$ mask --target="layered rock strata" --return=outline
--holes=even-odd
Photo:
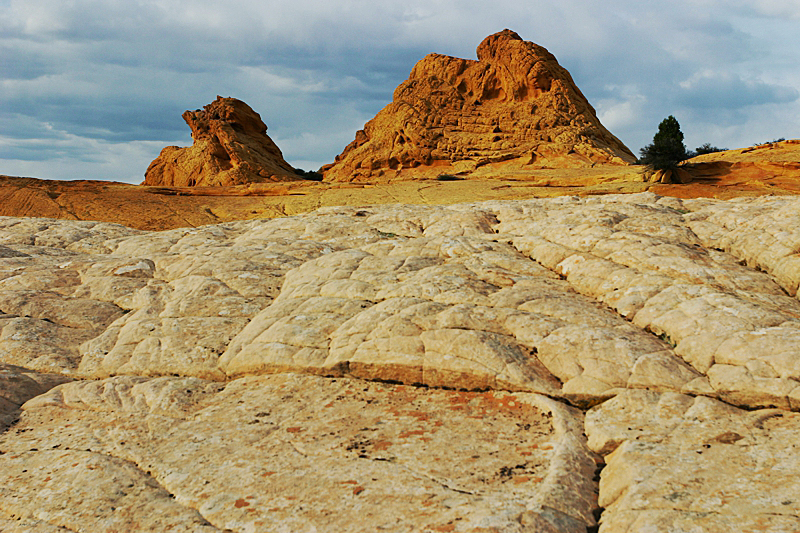
[[[245,103],[237,99],[219,97],[201,110],[183,112],[182,116],[191,129],[193,145],[188,147],[167,146],[148,167],[143,185],[168,186],[224,186],[239,185],[256,182],[268,182],[300,179],[291,165],[284,160],[281,151],[267,134],[267,128],[260,116]]]
[[[173,531],[474,531],[617,532],[637,530],[786,531],[800,528],[800,501],[795,498],[800,401],[800,269],[794,262],[800,246],[800,200],[784,197],[734,200],[682,200],[649,194],[432,206],[335,207],[284,219],[240,222],[155,233],[95,222],[0,218],[0,425],[9,426],[0,436],[0,528],[11,531],[128,530]]]
[[[392,102],[364,127],[331,165],[321,168],[327,181],[367,181],[473,171],[476,167],[493,163],[531,168],[556,168],[587,167],[599,163],[627,164],[635,161],[633,154],[599,122],[594,110],[568,73],[545,48],[523,40],[514,32],[505,30],[485,39],[477,48],[478,61],[431,54],[415,65],[408,79],[395,90]]]
[[[800,173],[800,140],[794,139],[737,149],[711,153],[698,156],[687,161],[685,166],[695,179],[711,181],[734,178],[740,183],[768,184],[773,187],[789,184],[791,188],[797,189],[796,181]]]

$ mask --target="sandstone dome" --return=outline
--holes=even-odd
[[[524,40],[516,33],[506,29],[484,39],[477,49],[477,61],[431,53],[415,65],[408,79],[395,90],[393,101],[368,122],[332,164],[322,168],[326,181],[370,181],[396,178],[405,169],[415,169],[412,177],[421,177],[426,169],[435,172],[468,172],[485,164],[506,163],[539,168],[569,168],[591,166],[598,163],[631,164],[636,159],[627,147],[601,124],[594,109],[578,88],[570,75],[545,48]]]

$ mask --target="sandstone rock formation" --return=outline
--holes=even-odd
[[[186,111],[182,116],[191,129],[193,146],[185,148],[170,146],[164,148],[161,153],[150,165],[146,171],[144,185],[175,186],[226,186],[260,182],[299,179],[294,170],[284,159],[279,149],[267,134],[267,127],[256,112],[243,102],[234,98],[219,97],[201,110]]]
[[[800,198],[682,200],[647,194],[429,206],[337,207],[282,219],[237,222],[153,233],[105,223],[0,217],[0,529],[10,531],[321,531],[584,532],[599,525],[600,533],[679,530],[788,532],[800,528],[797,439],[800,434]]]
[[[800,173],[800,140],[790,140],[701,155],[687,161],[687,166],[696,177],[718,179],[722,176],[736,174],[741,181],[768,181],[773,182],[773,186],[788,178],[794,180]]]
[[[204,225],[239,220],[273,218],[305,212],[324,206],[399,203],[428,204],[457,203],[465,201],[519,199],[573,195],[589,195],[651,191],[660,195],[687,198],[707,197],[725,199],[747,196],[800,194],[800,141],[795,140],[701,156],[692,160],[685,166],[691,173],[691,182],[687,184],[667,184],[647,182],[640,166],[599,165],[592,168],[560,169],[535,169],[483,166],[470,174],[469,179],[450,181],[422,180],[375,184],[356,184],[340,182],[323,183],[304,180],[275,183],[256,183],[227,187],[149,187],[111,182],[87,181],[62,181],[0,176],[0,216],[28,216],[111,222],[146,230],[160,230]]]
[[[774,163],[776,168],[798,169],[798,154],[800,147],[800,139],[792,139],[752,146],[738,149],[728,150],[701,155],[688,160],[689,163],[695,164],[719,162],[725,162],[733,164],[743,164],[748,163],[761,164]]]
[[[720,532],[765,531],[771,532],[796,531],[800,525],[796,487],[800,466],[797,455],[800,435],[800,414],[777,409],[743,410],[706,397],[638,390],[629,390],[589,412],[585,418],[590,447],[604,455],[607,465],[602,472],[598,503],[603,509],[601,532],[654,531],[697,531]]]
[[[504,30],[485,39],[477,48],[478,61],[431,54],[416,64],[407,80],[395,90],[393,101],[357,133],[355,139],[332,164],[322,168],[327,181],[383,180],[408,175],[401,170],[414,169],[413,175],[468,172],[479,166],[501,162],[535,168],[587,167],[597,163],[627,164],[636,160],[633,154],[600,123],[592,107],[567,72],[545,48],[522,40],[515,32]]]
[[[737,191],[742,195],[754,196],[769,195],[796,194],[800,193],[800,140],[788,140],[743,148],[711,153],[692,158],[681,165],[682,175],[670,176],[666,181],[683,184],[678,186],[662,185],[654,185],[651,190],[660,194],[689,198],[704,196],[727,198],[727,191]],[[654,173],[647,177],[653,181],[664,178]]]

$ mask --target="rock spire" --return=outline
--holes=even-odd
[[[187,111],[181,115],[191,129],[194,144],[190,147],[167,146],[148,168],[142,185],[179,186],[221,186],[238,185],[255,182],[281,181],[299,179],[291,165],[284,160],[281,151],[267,134],[267,127],[258,114],[240,99],[219,97],[201,110]]]

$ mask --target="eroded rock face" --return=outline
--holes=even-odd
[[[543,531],[583,531],[593,523],[594,486],[586,481],[595,471],[594,458],[583,443],[581,413],[536,394],[450,392],[406,386],[285,374],[244,378],[225,385],[191,378],[142,378],[120,377],[56,388],[26,405],[25,422],[9,434],[7,453],[0,457],[0,498],[26,494],[49,476],[50,487],[70,487],[80,474],[85,482],[103,482],[113,474],[132,484],[124,497],[112,491],[94,494],[95,501],[83,500],[83,506],[118,507],[109,517],[120,529],[168,530],[156,521],[185,515],[199,525],[203,518],[220,530],[270,531],[472,531],[479,527],[521,532],[520,520]],[[56,515],[57,500],[43,506],[18,504],[18,512],[27,520]],[[56,435],[45,430],[43,420],[58,419]],[[133,509],[148,506],[159,512],[153,518]],[[89,462],[108,470],[87,472]]]
[[[800,199],[682,200],[649,194],[432,206],[339,207],[293,217],[155,232],[137,231],[113,224],[0,217],[0,377],[0,452],[0,527],[14,531],[100,530],[275,531],[510,531],[583,532],[599,523],[601,533],[670,528],[740,531],[744,525],[778,531],[798,529],[794,452],[800,408],[800,307],[795,252],[800,244]]]
[[[185,112],[182,116],[191,129],[193,146],[185,148],[171,146],[164,148],[159,156],[148,167],[143,185],[168,186],[228,186],[259,182],[299,179],[294,170],[284,159],[279,149],[267,134],[267,127],[256,112],[245,103],[234,98],[219,97],[201,110]]]
[[[589,411],[585,419],[590,445],[607,456],[600,484],[599,505],[604,508],[601,531],[612,532],[637,531],[795,531],[800,529],[800,501],[797,496],[797,477],[800,473],[800,443],[800,414],[774,409],[747,411],[702,396],[694,397],[679,394],[630,390]]]
[[[49,374],[37,372],[5,363],[0,363],[0,431],[4,430],[7,426],[14,422],[19,412],[19,407],[28,400],[45,392],[57,385],[70,381],[68,377],[58,374]]]
[[[599,163],[627,164],[636,160],[633,154],[600,123],[592,107],[577,87],[569,74],[546,49],[533,43],[524,41],[514,32],[506,30],[485,38],[477,50],[478,61],[431,54],[416,64],[407,80],[395,90],[393,101],[365,126],[332,165],[323,168],[326,181],[384,180],[403,176],[402,169],[413,169],[414,178],[429,174],[469,172],[478,166],[495,163],[542,168],[584,167]]]

